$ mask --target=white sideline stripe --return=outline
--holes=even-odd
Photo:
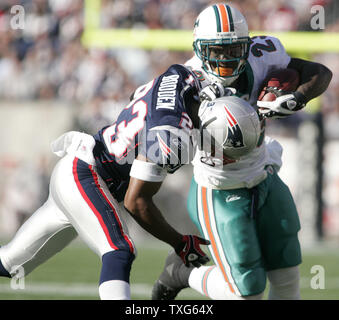
[[[78,283],[74,284],[48,283],[41,283],[37,284],[31,284],[25,285],[25,289],[12,289],[9,284],[0,284],[0,293],[19,294],[48,294],[64,296],[98,296],[98,287],[95,285],[91,285]]]
[[[98,285],[94,284],[74,283],[54,283],[50,282],[46,283],[41,282],[43,283],[27,284],[25,285],[25,289],[12,289],[10,284],[0,284],[0,293],[19,294],[34,294],[38,295],[43,294],[48,294],[60,296],[88,296],[99,297],[98,289]],[[142,297],[147,296],[151,297],[152,286],[145,284],[132,284],[131,287],[132,296],[140,296]],[[188,292],[183,291],[180,294],[181,297],[197,297],[202,296],[196,292],[189,288]]]
[[[64,283],[42,282],[40,283],[30,283],[25,285],[25,289],[11,289],[10,283],[6,284],[0,284],[0,293],[17,294],[37,294],[35,295],[47,294],[59,296],[73,296],[71,297],[84,296],[99,297],[98,290],[98,285],[94,284],[76,283]],[[140,297],[151,296],[152,286],[147,284],[132,284],[131,287],[132,296]],[[339,277],[325,277],[325,290],[330,290],[339,289]],[[192,289],[185,289],[180,294],[180,298],[188,298],[201,297],[201,295]],[[311,278],[305,277],[301,277],[300,286],[303,289],[310,288]],[[319,292],[323,290],[319,290]]]

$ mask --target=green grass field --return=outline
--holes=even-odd
[[[0,300],[6,300],[90,300],[95,300],[99,299],[97,290],[100,271],[100,262],[97,256],[81,243],[77,241],[38,268],[25,278],[24,289],[14,289],[10,279],[0,278]],[[334,248],[323,247],[311,250],[304,250],[303,257],[303,262],[300,268],[301,274],[301,291],[302,299],[317,300],[339,300],[339,250]],[[153,247],[138,247],[138,257],[133,266],[131,277],[132,300],[149,300],[152,286],[161,271],[167,253],[168,247],[160,244],[156,250],[153,243]],[[311,268],[316,265],[323,266],[325,273],[325,289],[311,289],[311,280],[316,274],[311,272]],[[177,298],[182,300],[189,299],[196,300],[205,298],[191,289],[184,289]],[[20,282],[13,285],[20,286]]]

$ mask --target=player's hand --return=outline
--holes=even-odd
[[[288,93],[274,88],[270,88],[271,92],[272,92],[278,97],[273,101],[257,101],[259,115],[265,118],[283,118],[293,114],[305,107],[306,103],[306,99],[304,95],[299,92],[294,92]]]
[[[175,249],[176,253],[180,256],[186,266],[189,267],[191,266],[198,267],[207,263],[209,260],[208,256],[201,250],[200,245],[209,245],[210,241],[207,240],[194,235],[184,235],[182,239],[182,243]]]
[[[235,88],[225,87],[221,84],[217,82],[214,82],[202,89],[199,94],[200,100],[200,102],[207,101],[211,101],[217,98],[225,96],[229,96],[235,94],[236,92]]]

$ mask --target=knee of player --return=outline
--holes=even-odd
[[[106,253],[102,255],[102,266],[100,278],[100,283],[107,281],[114,280],[121,280],[129,282],[129,278],[132,265],[135,258],[135,254],[127,250],[113,250]]]
[[[264,292],[266,285],[266,273],[264,269],[262,268],[257,268],[253,269],[245,270],[244,271],[238,278],[239,278],[238,283],[239,290],[242,296],[248,296],[246,297],[260,295]]]

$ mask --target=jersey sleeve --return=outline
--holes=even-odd
[[[158,126],[160,124],[165,125],[172,124],[173,119],[177,116],[180,117],[182,112],[188,108],[192,108],[187,104],[196,103],[199,108],[199,99],[200,83],[193,71],[192,71],[183,65],[176,64],[168,68],[169,69],[156,79],[154,86],[151,91],[145,98],[145,100],[150,107],[148,123],[148,127]]]
[[[170,126],[159,126],[153,128],[148,132],[145,143],[143,143],[144,148],[141,148],[140,153],[148,159],[163,169],[168,173],[173,173],[182,166],[191,162],[194,154],[194,145],[192,135],[186,130]]]
[[[200,102],[198,94],[200,84],[193,73],[183,65],[172,65],[169,69],[156,79],[154,86],[144,99],[149,107],[145,126],[139,140],[139,153],[155,164],[164,169],[168,173],[173,173],[184,164],[190,163],[193,157],[193,144],[190,133],[193,129],[193,123],[188,114],[189,110],[193,108],[199,108]]]
[[[260,64],[264,63],[268,70],[268,72],[278,69],[283,69],[287,67],[291,59],[280,40],[277,38],[269,36],[263,36],[261,37],[253,37],[251,46],[250,51],[249,59],[256,64]]]
[[[151,182],[162,182],[165,178],[167,174],[167,171],[156,164],[152,162],[144,161],[136,159],[135,159],[132,164],[130,172],[130,176],[136,178],[140,180]]]
[[[270,39],[273,43],[276,48],[276,54],[273,55],[272,58],[273,61],[269,64],[278,69],[283,68],[287,68],[287,67],[291,60],[291,58],[286,51],[283,45],[279,39],[274,37],[270,37]]]

